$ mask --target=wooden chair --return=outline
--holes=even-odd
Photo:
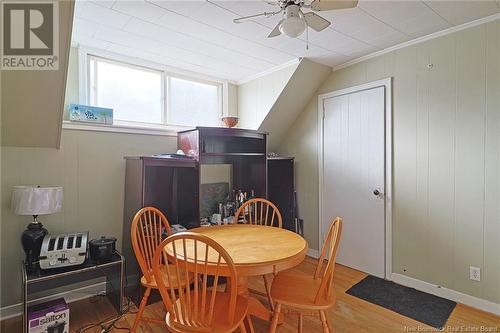
[[[146,288],[133,324],[130,332],[135,333],[140,321],[164,324],[164,320],[143,317],[143,313],[152,289],[157,289],[156,279],[153,275],[153,269],[152,265],[154,252],[163,239],[163,234],[171,235],[171,229],[167,219],[161,211],[153,207],[144,207],[136,213],[131,225],[131,239],[134,252],[142,272],[141,285]],[[176,280],[172,286],[175,288],[185,288],[188,283],[189,279]]]
[[[247,201],[242,205],[239,208],[235,214],[235,218],[234,223],[237,223],[241,216],[245,224],[251,224],[269,226],[282,228],[282,216],[278,208],[270,201],[263,198],[254,198]],[[265,294],[257,290],[251,289],[250,291],[255,294],[259,294],[268,298],[270,308],[274,311],[274,304],[270,292],[270,282],[267,275],[263,275],[264,284],[266,292]]]
[[[183,232],[170,236],[164,240],[156,250],[153,260],[153,272],[164,304],[167,309],[167,315],[165,319],[168,329],[173,332],[199,332],[228,333],[240,328],[241,332],[246,332],[244,320],[247,316],[248,299],[238,295],[237,288],[237,274],[235,266],[229,254],[217,243],[205,235],[189,232]],[[179,289],[177,294],[173,282],[188,278],[188,272],[194,273],[193,288]],[[220,276],[226,276],[229,282],[228,290],[224,292],[218,290]]]
[[[247,201],[241,205],[235,214],[235,222],[236,224],[240,217],[242,218],[245,224],[252,224],[269,226],[282,228],[282,217],[280,212],[278,208],[271,202],[263,198],[254,198]],[[249,212],[247,216],[246,212]]]
[[[284,271],[277,274],[272,284],[271,291],[271,295],[276,303],[272,322],[271,324],[270,333],[275,333],[282,305],[285,305],[298,310],[285,311],[283,312],[298,314],[299,318],[298,325],[298,331],[302,332],[303,315],[315,316],[319,316],[325,333],[332,332],[332,327],[325,311],[334,306],[335,300],[335,294],[333,288],[333,276],[337,252],[342,230],[342,219],[338,217],[332,221],[324,242],[320,258],[317,267],[313,276],[308,275],[294,271]],[[323,271],[323,263],[326,258],[330,258],[329,259]]]

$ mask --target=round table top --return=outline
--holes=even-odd
[[[243,275],[248,276],[266,274],[291,268],[299,264],[305,257],[308,247],[308,245],[304,238],[297,234],[288,230],[280,228],[267,226],[238,224],[234,225],[203,227],[192,229],[189,231],[203,234],[214,240],[222,246],[228,253],[231,257],[237,269],[239,275]]]

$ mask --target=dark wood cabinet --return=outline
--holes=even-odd
[[[201,164],[228,164],[232,165],[232,185],[233,189],[243,190],[249,193],[254,190],[256,196],[260,197],[267,198],[267,133],[252,130],[228,128],[196,127],[196,129],[184,131],[178,133],[178,147],[187,155],[192,157]]]
[[[268,167],[268,199],[276,204],[282,215],[283,221],[283,227],[292,231],[296,231],[295,226],[294,185],[294,157],[275,157],[267,159]]]
[[[137,211],[146,206],[152,206],[161,210],[165,215],[171,224],[179,224],[189,228],[199,226],[199,174],[197,161],[190,159],[162,158],[148,157],[126,157],[125,197],[124,204],[124,217],[122,241],[122,251],[126,261],[126,273],[128,281],[127,294],[137,303],[140,299],[139,279],[142,275],[133,251],[131,240],[131,223]]]
[[[141,273],[131,244],[130,231],[131,223],[137,211],[146,206],[152,206],[161,210],[168,219],[171,225],[179,224],[189,228],[198,227],[200,222],[201,168],[204,164],[223,164],[231,166],[230,182],[233,189],[241,190],[250,193],[254,190],[255,196],[267,198],[267,133],[252,130],[225,128],[199,127],[190,130],[178,132],[178,146],[189,158],[155,157],[148,156],[138,157],[126,157],[125,201],[122,243],[123,253],[126,260],[126,273],[128,281],[127,294],[137,305],[141,295],[140,281]],[[152,301],[158,298],[152,297]]]

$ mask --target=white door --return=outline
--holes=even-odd
[[[385,276],[385,201],[383,197],[385,180],[385,87],[379,87],[330,98],[324,100],[323,157],[323,194],[322,198],[323,224],[322,232],[324,237],[332,217],[339,216],[343,218],[343,232],[337,259],[338,263],[345,265],[382,278]]]

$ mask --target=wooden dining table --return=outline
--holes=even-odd
[[[304,238],[297,234],[285,229],[258,225],[240,224],[194,228],[189,231],[205,235],[220,244],[230,255],[236,267],[238,278],[238,294],[248,298],[249,306],[248,314],[270,322],[273,314],[256,298],[250,295],[248,287],[248,278],[252,276],[260,276],[265,274],[276,273],[282,270],[293,268],[302,262],[306,255],[308,249],[308,245]],[[193,247],[188,247],[185,254],[189,258],[194,258],[194,251]]]

